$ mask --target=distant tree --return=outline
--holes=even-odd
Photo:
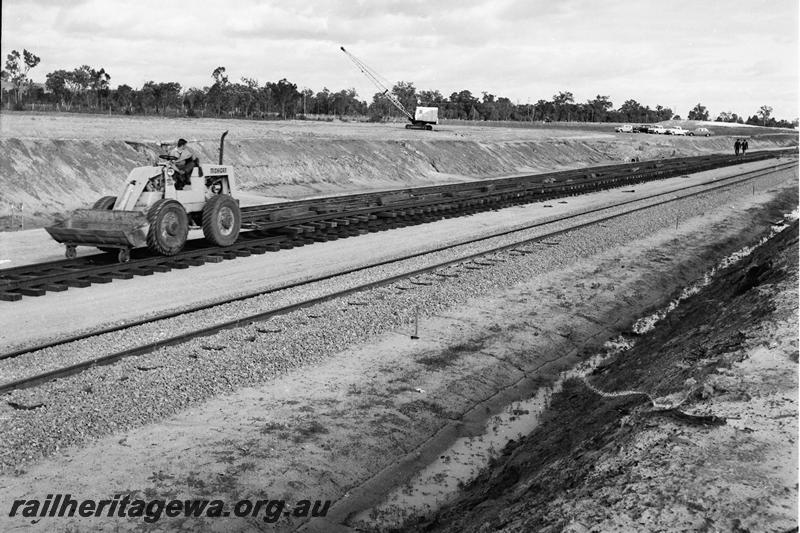
[[[117,107],[122,110],[126,114],[131,114],[134,96],[134,92],[133,88],[126,84],[118,86],[116,90],[112,92],[111,97]]]
[[[93,94],[90,91],[96,71],[88,65],[82,65],[69,72],[66,80],[68,89],[75,95],[83,98],[83,104],[87,107],[91,107],[91,102]]]
[[[366,104],[358,99],[357,91],[353,88],[345,89],[333,94],[332,101],[333,112],[341,116],[346,115],[362,115],[367,113],[368,111]]]
[[[330,90],[325,86],[322,91],[319,92],[315,95],[312,113],[319,114],[323,114],[327,115],[332,113],[332,95]]]
[[[479,103],[478,99],[472,95],[471,91],[466,90],[452,93],[450,97],[450,104],[447,108],[447,118],[454,118],[476,120],[480,120],[480,117],[474,118],[475,113],[477,113],[477,107]]]
[[[715,120],[716,122],[735,123],[743,123],[742,118],[735,113],[728,111],[726,112],[724,111],[719,114]]]
[[[673,118],[673,112],[670,108],[666,108],[660,105],[657,105],[654,111],[655,113],[655,117],[656,121],[664,121],[669,120]]]
[[[152,108],[156,108],[156,112],[158,113],[157,102],[157,96],[155,90],[156,83],[151,81],[144,84],[141,89],[134,93],[134,106],[139,110],[146,114]]]
[[[553,103],[543,99],[539,99],[536,103],[533,110],[533,116],[532,120],[544,120],[552,117],[554,110]]]
[[[773,108],[767,105],[762,105],[757,112],[757,115],[762,119],[762,125],[766,126],[772,114]]]
[[[688,120],[698,120],[705,121],[709,120],[709,113],[706,107],[698,103],[688,114]]]
[[[397,116],[399,113],[391,102],[386,98],[382,92],[378,92],[373,95],[372,101],[368,109],[368,113],[370,121],[375,122],[381,122],[392,116]]]
[[[266,85],[270,90],[271,97],[276,106],[280,111],[280,116],[284,119],[295,116],[295,104],[301,95],[297,90],[296,84],[290,82],[284,78],[275,83],[269,82]]]
[[[635,100],[631,99],[624,102],[619,109],[619,113],[624,122],[636,122],[646,120],[646,109],[639,103]]]
[[[101,108],[102,97],[105,97],[108,103],[109,89],[110,76],[101,66],[100,70],[91,69],[91,87],[96,95],[98,107]]]
[[[428,107],[432,107],[441,106],[445,103],[445,99],[441,93],[437,90],[420,90],[417,95],[417,99],[420,105]]]
[[[748,117],[745,122],[745,124],[752,125],[761,125],[761,120],[757,115],[753,115],[753,116]]]
[[[506,121],[512,119],[516,111],[516,107],[511,100],[505,97],[498,97],[495,107],[497,114],[498,119],[502,121]]]
[[[476,121],[478,121],[482,119],[482,117],[477,107],[478,106],[473,106],[470,111],[469,118],[469,120]]]
[[[417,104],[417,96],[416,89],[412,82],[398,81],[392,88],[391,92],[400,102],[407,111],[413,115]],[[399,116],[401,114],[398,110],[395,114]]]
[[[675,115],[673,118],[673,120],[679,121],[683,119],[679,116],[681,115]]]
[[[151,105],[155,106],[155,110],[156,114],[164,114],[169,107],[176,107],[180,106],[180,101],[179,97],[181,89],[180,83],[174,82],[161,82],[157,83],[153,81],[148,81],[143,86],[142,91],[148,94],[147,102]]]
[[[59,104],[69,110],[72,103],[72,93],[69,89],[68,82],[70,75],[68,71],[61,69],[47,74],[45,85]]]
[[[587,103],[590,113],[590,122],[603,122],[608,115],[608,111],[612,109],[613,105],[608,96],[597,95],[595,99],[587,101]]]
[[[228,77],[226,74],[226,69],[223,65],[214,69],[212,73],[212,77],[216,84],[227,85],[228,83]]]
[[[485,91],[482,93],[483,97],[479,107],[479,113],[484,120],[488,120],[495,121],[499,120],[499,116],[496,104],[496,96]]]
[[[213,69],[212,76],[214,82],[207,93],[207,100],[214,110],[216,115],[220,115],[222,112],[227,110],[228,100],[227,98],[228,78],[226,74],[226,68],[222,66]]]
[[[572,93],[568,91],[563,91],[553,96],[553,102],[557,115],[555,120],[561,121],[564,115],[566,115],[568,122],[571,118],[572,106],[574,102],[574,97]]]
[[[206,91],[195,88],[190,88],[184,93],[183,104],[184,107],[188,116],[197,116],[197,109],[205,109],[206,97]]]
[[[28,72],[40,63],[40,58],[31,52],[24,49],[22,56],[17,50],[13,50],[8,54],[4,69],[0,73],[0,78],[11,83],[14,89],[15,99],[15,103],[20,104],[22,89],[27,89],[31,83],[28,77]]]

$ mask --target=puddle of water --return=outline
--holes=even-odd
[[[457,439],[440,457],[420,471],[406,484],[393,490],[381,504],[358,513],[350,522],[352,526],[379,530],[402,526],[408,519],[428,516],[456,497],[463,486],[470,482],[495,459],[508,443],[536,430],[542,415],[549,406],[552,396],[560,392],[565,381],[572,378],[584,378],[600,364],[611,357],[627,351],[634,346],[636,339],[621,335],[605,343],[602,351],[559,375],[558,379],[550,386],[541,388],[532,398],[511,403],[500,413],[487,421],[482,435]],[[709,284],[716,273],[748,256],[768,239],[789,225],[774,226],[770,234],[754,246],[742,248],[719,261],[702,279],[683,289],[680,295],[664,307],[649,315],[636,321],[632,329],[638,336],[651,330],[683,301]],[[604,393],[595,391],[606,396],[628,395],[632,392]]]
[[[352,521],[350,525],[373,527],[380,530],[401,525],[410,517],[427,515],[452,499],[464,485],[476,477],[509,442],[529,433],[537,427],[541,415],[549,405],[551,396],[561,390],[562,379],[554,387],[539,390],[534,397],[508,405],[503,412],[491,418],[485,426],[484,434],[476,437],[463,437],[454,442],[446,452],[411,479],[405,486],[395,489],[382,504],[372,509],[360,512]]]

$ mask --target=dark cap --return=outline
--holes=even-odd
[[[178,140],[177,145],[179,147],[184,145],[188,143],[187,142],[185,139],[182,138]]]

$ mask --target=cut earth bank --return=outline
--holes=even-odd
[[[593,531],[758,531],[791,532],[798,527],[798,338],[798,226],[796,222],[693,296],[628,350],[611,357],[584,380],[570,379],[553,399],[537,430],[508,445],[499,457],[445,509],[410,526],[408,530],[438,532],[519,531],[586,533]],[[671,405],[681,403],[680,410],[697,418],[661,408],[639,393],[599,398],[596,389],[605,392],[640,390]]]
[[[336,123],[300,121],[260,122],[239,120],[142,118],[60,114],[2,113],[0,119],[0,228],[12,226],[10,205],[24,206],[20,213],[26,227],[47,225],[55,215],[92,204],[102,196],[115,194],[132,167],[150,165],[160,151],[158,142],[175,142],[178,137],[187,138],[203,164],[218,161],[219,134],[229,129],[224,155],[226,164],[233,165],[243,188],[242,205],[256,205],[284,199],[441,183],[622,162],[634,158],[644,160],[715,153],[731,153],[732,141],[728,136],[702,137],[681,137],[604,133],[597,130],[504,128],[460,125],[439,126],[435,132],[407,131],[398,124]],[[751,150],[771,149],[798,145],[796,133],[754,135],[750,142]]]
[[[277,373],[274,380],[196,405],[162,421],[110,435],[81,447],[61,448],[52,458],[28,463],[20,472],[0,476],[3,492],[22,499],[57,492],[99,497],[123,492],[144,498],[218,498],[228,502],[244,498],[327,499],[335,501],[327,520],[304,525],[283,516],[274,527],[290,531],[299,526],[318,531],[330,531],[376,505],[395,488],[403,486],[422,467],[443,455],[456,437],[483,434],[484,424],[511,402],[553,383],[562,371],[600,350],[605,341],[629,330],[636,319],[661,306],[712,267],[718,259],[756,241],[797,204],[797,175],[755,196],[745,186],[627,216],[559,237],[557,244],[529,247],[531,253],[501,254],[477,268],[458,268],[455,278],[374,290],[357,297],[358,305],[331,304],[276,320],[266,332],[254,326],[221,334],[200,344],[215,346],[213,353],[196,346],[175,347],[132,364],[165,366],[201,363],[200,359],[234,358],[246,365],[261,345],[280,346],[276,357],[301,357],[302,367]],[[157,527],[220,531],[264,529],[262,517],[246,519],[164,519]],[[101,384],[94,371],[78,379],[94,389],[90,394],[71,397],[71,410],[81,411],[109,386],[122,387],[111,371]],[[77,519],[63,523],[66,527],[103,526],[125,530],[142,529],[142,521],[122,522],[100,517],[82,523]],[[411,340],[409,319],[418,306],[423,312],[418,340]],[[22,412],[31,424],[42,424],[53,408]],[[325,331],[325,346],[342,348],[328,351],[315,348],[321,331]],[[21,523],[4,517],[0,523],[5,530],[22,527]],[[374,528],[398,516],[375,514]],[[52,530],[53,522],[40,521],[33,529]],[[170,403],[173,390],[162,390],[160,400]],[[68,400],[53,393],[47,401],[55,404]],[[148,406],[148,397],[137,401]]]

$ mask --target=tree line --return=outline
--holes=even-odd
[[[298,86],[286,79],[260,84],[257,79],[243,77],[238,81],[230,81],[224,66],[217,67],[211,72],[210,85],[202,88],[183,88],[180,83],[147,81],[140,89],[124,84],[111,88],[111,75],[104,69],[83,65],[70,70],[61,69],[48,73],[44,84],[33,84],[28,72],[39,64],[41,58],[26,50],[21,54],[15,50],[9,54],[1,74],[4,85],[2,96],[7,108],[20,110],[39,107],[61,111],[196,117],[232,117],[262,119],[285,119],[314,117],[367,117],[372,121],[403,119],[402,114],[379,92],[374,94],[370,103],[360,100],[354,88],[332,91],[326,88],[318,92]],[[417,90],[412,82],[399,81],[390,90],[406,108],[412,112],[418,106],[439,107],[439,118],[481,121],[545,121],[650,123],[682,118],[669,108],[659,105],[651,108],[632,99],[627,100],[616,109],[608,96],[599,95],[585,102],[576,102],[572,92],[560,91],[549,100],[541,99],[534,103],[517,104],[508,98],[484,92],[478,97],[466,89],[446,96],[437,90]],[[745,118],[728,111],[720,113],[714,120],[772,127],[794,127],[798,121],[776,120],[772,115],[772,108],[764,105],[752,116]],[[688,119],[709,120],[709,111],[699,102],[687,115]]]

